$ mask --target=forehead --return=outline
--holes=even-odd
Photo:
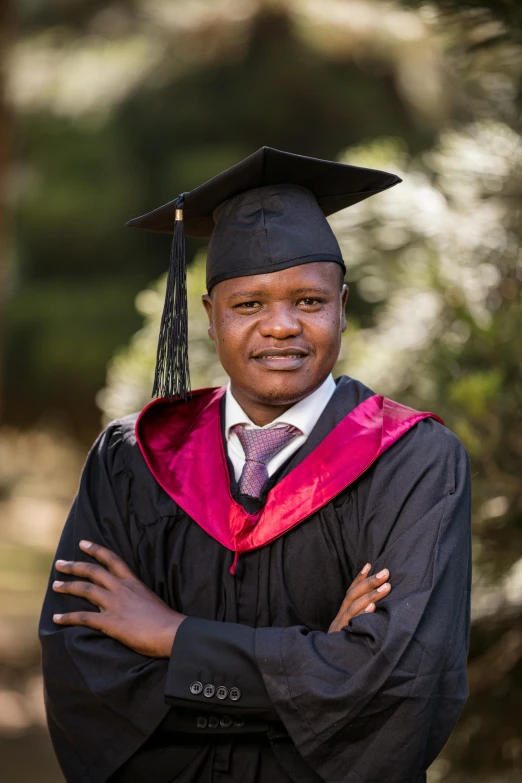
[[[220,299],[243,296],[263,295],[268,296],[272,295],[277,296],[284,294],[288,295],[310,291],[323,291],[327,293],[338,291],[342,268],[338,263],[321,261],[302,264],[274,272],[236,277],[217,283],[212,289],[212,296]]]

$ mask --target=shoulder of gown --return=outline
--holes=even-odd
[[[390,470],[404,476],[406,480],[411,476],[410,470],[415,467],[415,472],[420,471],[424,472],[424,481],[428,481],[428,477],[435,482],[443,482],[447,492],[451,492],[457,479],[457,472],[460,464],[470,462],[465,446],[456,434],[446,426],[433,418],[425,418],[418,422],[400,438],[376,461],[376,473]]]
[[[177,506],[175,502],[157,482],[146,463],[137,441],[135,429],[139,411],[110,421],[100,433],[90,450],[83,470],[84,474],[89,466],[95,480],[91,483],[93,491],[99,494],[101,485],[109,486],[120,508],[121,518],[126,520],[132,526],[148,525],[163,517],[169,516],[176,512]]]

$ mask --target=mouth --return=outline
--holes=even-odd
[[[255,352],[251,358],[257,363],[268,369],[275,370],[284,370],[286,371],[298,369],[303,365],[309,355],[309,352],[301,348],[289,346],[285,348],[268,348]]]

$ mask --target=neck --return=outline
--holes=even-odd
[[[290,408],[294,403],[279,406],[247,405],[243,404],[240,400],[237,400],[252,422],[258,426],[262,427],[272,422]]]
[[[304,393],[284,402],[280,400],[263,400],[255,397],[239,387],[231,381],[231,390],[234,397],[237,402],[253,423],[259,426],[265,426],[273,421],[294,405],[312,393],[314,389],[308,390]]]

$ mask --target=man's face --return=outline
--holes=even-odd
[[[245,403],[279,406],[288,406],[304,398],[318,387],[331,371],[338,356],[342,331],[346,330],[345,307],[348,291],[341,283],[341,269],[335,262],[314,262],[271,273],[240,277],[220,282],[202,299],[209,318],[209,335],[215,342],[220,361],[230,378],[234,395],[240,404]]]

